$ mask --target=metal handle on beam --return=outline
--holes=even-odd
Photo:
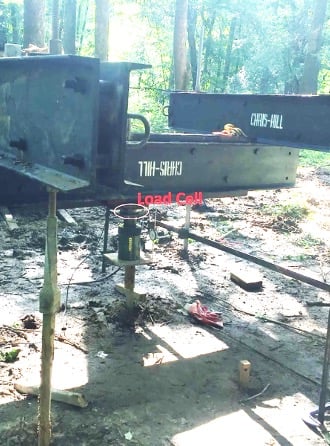
[[[150,136],[150,125],[148,121],[143,115],[137,114],[127,114],[127,119],[137,120],[141,121],[143,123],[144,129],[143,139],[141,141],[135,142],[131,141],[127,141],[127,146],[130,148],[143,148],[148,141]]]

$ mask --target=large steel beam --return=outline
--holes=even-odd
[[[179,92],[170,94],[169,119],[169,126],[173,128],[191,132],[199,131],[208,133],[223,129],[225,124],[230,123],[243,130],[247,137],[259,143],[265,143],[326,151],[330,151],[330,128],[329,124],[330,106],[330,95],[264,95],[242,94],[214,94],[186,92]]]

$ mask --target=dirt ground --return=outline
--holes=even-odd
[[[307,427],[302,419],[318,407],[328,313],[328,307],[309,305],[318,302],[330,302],[327,292],[190,240],[188,257],[181,254],[183,242],[174,235],[155,244],[146,238],[146,246],[153,263],[137,267],[135,284],[147,293],[130,317],[124,310],[125,299],[115,290],[115,285],[123,281],[124,271],[108,263],[105,275],[101,273],[104,208],[70,209],[75,225],[59,220],[58,276],[64,310],[57,315],[53,380],[53,387],[60,389],[73,389],[84,394],[88,402],[87,408],[78,408],[58,402],[52,404],[52,445],[73,445],[210,446],[243,444],[247,446],[301,446],[326,444],[324,438]],[[299,168],[296,189],[251,192],[247,196],[207,200],[210,209],[194,209],[191,214],[191,230],[208,238],[324,281],[328,281],[330,242],[330,169],[326,166],[322,168]],[[19,227],[10,232],[2,220],[0,236],[1,263],[0,272],[0,350],[3,354],[15,348],[20,349],[17,360],[10,363],[0,361],[0,445],[37,445],[38,399],[16,392],[14,383],[33,385],[39,382],[42,316],[39,312],[39,294],[43,281],[44,249],[46,210],[11,209]],[[187,314],[185,307],[198,299],[211,310],[221,312],[224,323],[223,330],[196,324]],[[259,273],[263,287],[257,291],[246,291],[231,280],[231,273],[248,267],[251,274]],[[168,223],[180,226],[184,223],[185,208],[174,205],[160,208],[164,218]],[[239,364],[243,359],[251,363],[250,380],[245,387],[239,384]],[[117,218],[112,217],[109,249],[116,251]]]

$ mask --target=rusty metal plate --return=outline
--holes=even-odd
[[[70,56],[37,56],[18,58],[4,58],[0,60],[0,165],[64,191],[85,186],[95,178],[95,159],[97,132],[97,120],[99,92],[99,59]]]
[[[241,95],[194,93],[172,93],[170,97],[169,122],[170,127],[191,132],[202,131],[208,133],[217,130],[222,130],[225,124],[231,123],[243,130],[247,137],[261,143],[265,143],[302,148],[330,151],[330,128],[329,124],[330,108],[330,95],[310,96],[288,95],[253,95],[245,94]]]
[[[29,179],[36,180],[46,185],[62,191],[68,191],[88,186],[90,182],[69,175],[62,172],[39,165],[35,163],[33,164],[28,164],[20,162],[4,156],[0,154],[0,166],[19,174],[23,175]],[[10,180],[10,183],[7,182],[7,187],[13,180],[13,176]]]

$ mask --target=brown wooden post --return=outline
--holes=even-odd
[[[43,287],[40,293],[40,299],[39,303],[40,311],[43,315],[42,340],[41,367],[41,379],[39,409],[39,429],[38,446],[46,446],[50,445],[51,431],[51,380],[54,350],[55,313],[59,311],[60,305],[60,291],[57,285],[57,229],[56,206],[56,190],[49,190],[49,209],[47,221],[47,227],[44,274],[44,282]]]
[[[185,222],[184,229],[186,229],[188,232],[190,229],[191,209],[191,205],[187,203],[186,208]],[[186,238],[184,239],[183,250],[186,255],[188,252],[188,238]]]
[[[130,266],[125,266],[125,275],[124,282],[125,288],[131,291],[135,290],[134,289],[135,281],[135,265],[128,265]]]
[[[246,387],[249,383],[250,381],[250,377],[251,363],[247,360],[241,360],[239,364],[239,382],[242,387]]]
[[[134,308],[137,296],[137,293],[134,292],[135,280],[135,274],[136,270],[135,265],[129,265],[125,267],[124,286],[127,291],[126,290],[127,303],[127,307],[132,310]]]

